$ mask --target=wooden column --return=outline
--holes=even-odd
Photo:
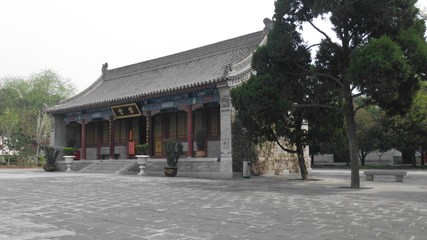
[[[80,158],[81,160],[85,160],[86,158],[86,121],[83,119],[81,122],[81,154]]]
[[[111,118],[110,121],[110,159],[115,159],[115,122],[113,118]]]
[[[187,153],[187,157],[192,157],[193,153],[193,114],[192,107],[190,104],[187,109],[187,131],[188,136],[187,140],[188,148]]]

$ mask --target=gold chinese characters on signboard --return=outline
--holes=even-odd
[[[112,110],[115,117],[116,118],[127,118],[132,117],[141,116],[141,113],[136,103],[131,103],[133,104],[128,104],[116,106],[112,106],[111,109]]]

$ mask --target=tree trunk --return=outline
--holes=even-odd
[[[415,167],[416,165],[416,160],[417,158],[415,154],[415,150],[412,152],[414,152],[412,156],[412,166]]]
[[[358,146],[356,136],[355,112],[352,97],[351,94],[349,85],[346,89],[348,92],[344,95],[346,95],[346,100],[347,108],[345,112],[345,115],[347,127],[347,135],[349,143],[349,147],[351,167],[351,188],[358,189],[360,188],[359,166],[358,157]]]
[[[416,164],[415,149],[411,148],[406,148],[402,149],[402,163],[405,164],[411,164],[413,166],[417,165]]]
[[[315,165],[314,164],[314,154],[311,154],[310,157],[311,162],[311,166]]]
[[[368,154],[368,152],[366,151],[360,150],[359,156],[361,163],[362,167],[363,166],[365,165],[365,161],[366,157]]]
[[[424,146],[422,146],[421,149],[421,166],[425,166],[425,162],[423,161],[425,161],[425,157]]]
[[[307,180],[308,178],[308,173],[307,168],[305,163],[303,147],[302,148],[301,144],[298,144],[297,147],[297,151],[298,161],[300,169],[301,176],[302,180]]]

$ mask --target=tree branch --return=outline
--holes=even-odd
[[[307,14],[305,14],[306,16],[306,18],[309,24],[316,30],[324,36],[327,40],[329,42],[332,44],[333,44],[333,42],[331,38],[323,31],[321,30],[312,22]]]
[[[318,44],[314,44],[307,47],[306,49],[309,50],[313,47],[320,46],[321,45],[319,42]]]
[[[365,104],[362,105],[355,108],[355,113],[359,110],[365,107],[367,105]]]
[[[335,110],[339,111],[343,111],[342,110],[340,107],[324,104],[298,104],[293,106],[296,108],[306,108],[313,107],[326,108]]]
[[[314,74],[318,76],[325,77],[333,80],[341,87],[343,87],[344,86],[340,79],[328,74],[317,72],[306,68],[297,63],[296,61],[291,61],[295,64],[301,69],[312,74]]]
[[[352,98],[356,98],[362,96],[366,94],[366,92],[362,91],[362,92],[352,95]]]
[[[275,132],[271,127],[270,129],[274,136],[275,140],[275,141],[283,151],[290,153],[297,153],[297,151],[295,150],[291,150],[283,146],[280,142]]]
[[[282,145],[278,139],[277,140],[277,136],[275,142],[278,144],[281,149],[289,153],[297,153],[297,152],[296,150],[292,150],[288,149],[283,146]]]

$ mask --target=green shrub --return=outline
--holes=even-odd
[[[63,152],[64,155],[74,155],[74,153],[77,149],[78,148],[70,147],[64,147]]]
[[[51,147],[48,146],[44,148],[45,154],[45,160],[46,162],[44,166],[43,167],[44,170],[49,172],[54,171],[56,171],[56,162],[58,154],[59,153],[58,150],[52,147]]]
[[[46,164],[50,165],[54,165],[56,162],[58,154],[58,150],[57,150],[53,147],[46,146],[44,150],[45,150],[45,158]]]
[[[38,157],[38,165],[36,166],[40,167],[42,166],[46,163],[45,159],[45,156],[41,156],[43,155],[39,156]]]
[[[138,144],[136,145],[135,146],[135,151],[136,155],[147,155],[148,153],[148,144]]]
[[[203,128],[196,130],[195,135],[195,139],[198,150],[205,150],[206,148],[207,134],[207,130],[206,128]]]
[[[183,145],[171,139],[167,139],[169,140],[165,140],[164,145],[166,153],[167,161],[167,165],[170,167],[176,167],[178,162],[179,157],[183,154]]]
[[[10,165],[15,165],[17,164],[17,160],[18,156],[16,155],[6,155],[5,158],[6,162],[10,163]]]

